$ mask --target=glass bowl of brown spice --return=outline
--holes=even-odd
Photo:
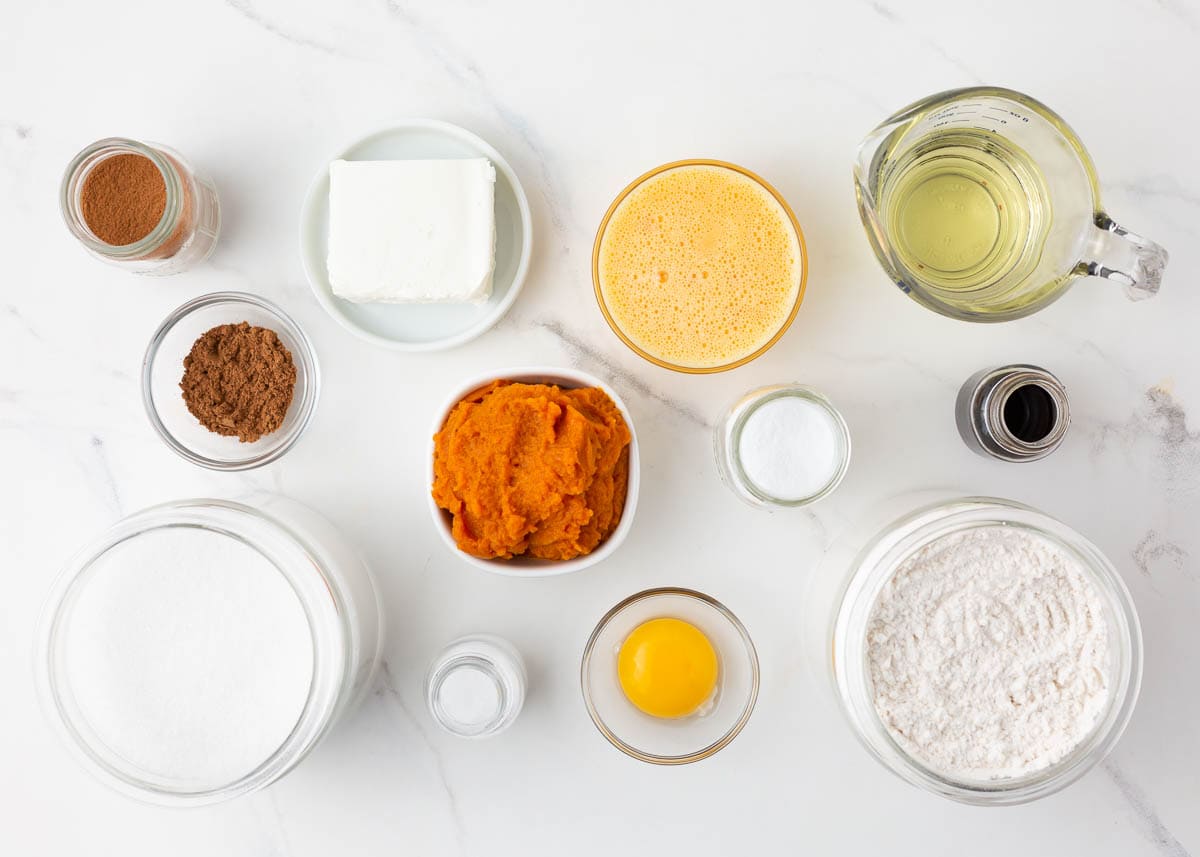
[[[320,380],[316,355],[304,331],[278,307],[258,295],[222,291],[193,299],[169,314],[152,337],[143,362],[142,385],[143,401],[151,423],[170,448],[190,462],[215,470],[235,471],[254,468],[278,459],[294,445],[311,420],[319,394]]]

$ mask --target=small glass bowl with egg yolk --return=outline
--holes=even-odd
[[[580,669],[583,700],[595,725],[608,741],[633,758],[654,764],[679,765],[706,759],[730,743],[746,724],[753,710],[759,687],[759,665],[754,645],[743,625],[729,609],[711,597],[689,589],[660,588],[639,592],[616,605],[602,618],[586,644]]]

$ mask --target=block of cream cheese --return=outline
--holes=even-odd
[[[333,293],[352,302],[421,303],[483,303],[491,296],[495,246],[494,197],[495,169],[486,158],[454,160],[334,161],[330,166],[330,199],[328,271]]]

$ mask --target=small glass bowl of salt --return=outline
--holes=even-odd
[[[480,738],[498,734],[513,723],[523,706],[526,687],[526,673],[520,653],[507,641],[491,635],[474,635],[453,641],[439,655],[431,667],[425,683],[426,702],[432,718],[447,732],[465,738]]]
[[[723,480],[740,499],[757,508],[783,508],[804,506],[824,497],[837,488],[848,468],[851,450],[850,434],[845,420],[829,400],[814,390],[798,383],[759,388],[744,395],[731,406],[715,428],[715,449],[717,464]]]

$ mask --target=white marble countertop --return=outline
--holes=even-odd
[[[1200,288],[1200,164],[1193,93],[1200,74],[1200,6],[1186,0],[973,4],[949,15],[936,2],[535,3],[247,0],[180,2],[6,3],[0,36],[0,236],[6,259],[0,306],[0,413],[5,491],[0,492],[0,672],[6,687],[0,724],[0,852],[7,854],[250,855],[792,853],[1181,855],[1200,851],[1200,699],[1195,658],[1200,646],[1200,420]],[[392,628],[385,651],[390,679],[295,772],[262,793],[209,809],[172,812],[131,803],[90,780],[58,745],[35,704],[29,659],[36,615],[51,578],[75,547],[128,512],[172,497],[237,495],[252,487],[281,491],[321,510],[359,543],[378,573]],[[1113,757],[1063,793],[1030,806],[995,811],[955,805],[909,787],[869,758],[802,666],[803,584],[833,534],[877,498],[935,485],[1023,500],[1072,524],[1108,552],[1132,590],[1144,625],[1146,660],[1141,704]],[[1018,323],[981,327],[938,318],[888,287],[858,224],[849,170],[858,139],[890,111],[933,91],[985,81],[1025,90],[1062,112],[1090,146],[1116,219],[1166,245],[1174,256],[1160,297],[1135,305],[1103,281],[1084,281],[1052,308]],[[407,115],[439,117],[469,127],[502,150],[525,181],[536,221],[536,257],[525,292],[499,328],[455,352],[420,356],[389,353],[355,339],[326,316],[308,291],[297,252],[298,211],[309,179],[333,150],[381,121]],[[642,498],[630,539],[610,561],[579,575],[529,582],[484,575],[440,545],[425,509],[422,454],[430,415],[448,385],[485,368],[534,362],[574,365],[608,379],[633,408],[644,450]],[[716,377],[682,377],[642,362],[611,335],[593,301],[588,262],[595,226],[613,195],[643,169],[689,155],[732,159],[768,177],[792,204],[807,234],[811,263],[807,300],[793,328],[767,356]],[[309,330],[323,363],[324,393],[309,434],[280,462],[245,475],[212,474],[182,461],[158,440],[142,412],[137,380],[144,345],[163,315],[188,298],[217,289],[251,290],[280,303]],[[589,723],[578,690],[578,655],[597,617],[626,594],[662,583],[693,586],[719,597],[744,619],[762,656],[763,690],[747,730],[713,760],[672,770],[636,763],[609,746]],[[57,183],[69,158],[91,140],[115,133],[174,145],[216,181],[224,207],[224,235],[210,264],[168,280],[138,278],[94,261],[70,238],[57,213]],[[797,379],[827,391],[850,421],[856,456],[844,485],[811,513],[767,514],[746,508],[718,482],[708,426],[728,401],[755,385]],[[1075,420],[1064,447],[1043,463],[1012,467],[973,456],[954,434],[952,396],[975,369],[1010,361],[1038,362],[1060,375],[1071,391]],[[533,681],[526,710],[512,730],[490,742],[466,743],[438,733],[421,705],[420,680],[431,657],[451,637],[480,629],[507,635],[527,654]]]

